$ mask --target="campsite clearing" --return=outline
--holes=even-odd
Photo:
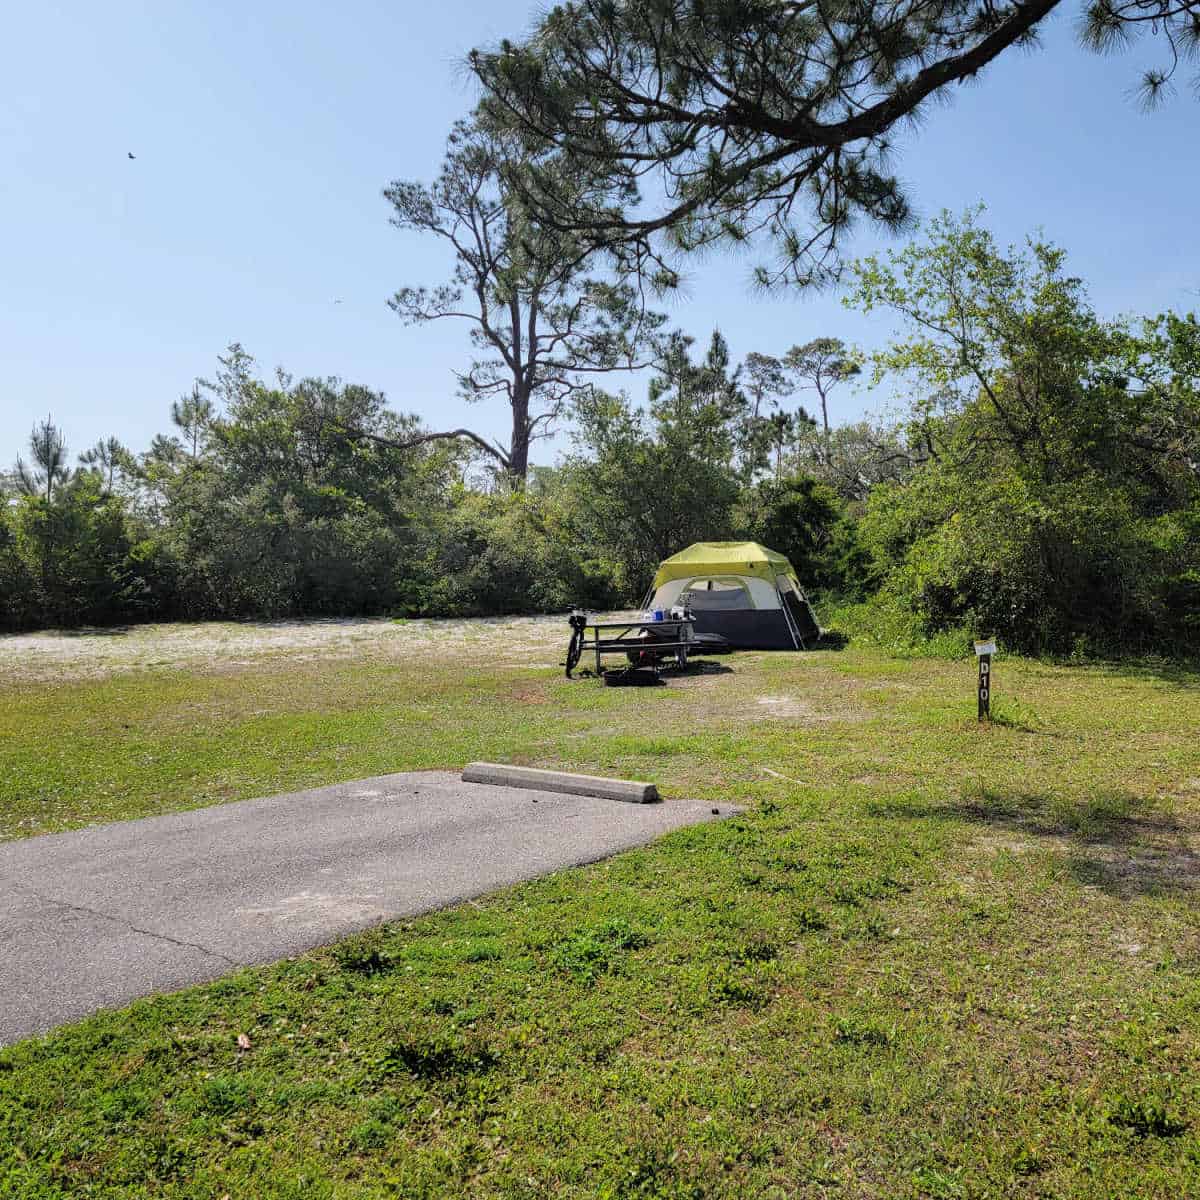
[[[1179,669],[1074,667],[998,658],[994,725],[975,725],[973,661],[900,660],[863,646],[804,654],[741,653],[720,661],[728,670],[641,692],[563,679],[564,621],[515,623],[501,644],[502,623],[355,623],[329,654],[323,627],[291,627],[298,644],[252,654],[237,639],[273,636],[280,627],[190,627],[194,659],[179,628],[81,636],[44,671],[30,666],[29,639],[0,639],[0,836],[11,838],[394,771],[457,766],[476,758],[656,780],[665,794],[747,805],[742,817],[673,834],[657,845],[172,996],[142,1002],[0,1051],[0,1195],[214,1196],[1101,1196],[1179,1197],[1200,1190],[1200,763],[1195,712],[1200,676]]]

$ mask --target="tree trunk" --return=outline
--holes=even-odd
[[[823,443],[824,462],[827,467],[831,464],[830,433],[826,395],[823,389],[817,388],[821,405],[824,438]]]
[[[527,476],[530,442],[529,407],[530,399],[527,389],[519,389],[514,392],[512,402],[512,429],[509,454],[508,471],[511,476],[523,484]]]

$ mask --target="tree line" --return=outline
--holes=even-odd
[[[815,456],[823,444],[802,405],[788,409],[787,398],[806,385],[805,346],[780,359],[752,355],[754,371],[771,363],[771,393],[746,394],[721,334],[715,332],[702,360],[693,362],[692,340],[677,331],[662,339],[650,388],[651,425],[629,400],[588,386],[570,399],[574,449],[561,467],[514,468],[471,440],[430,432],[416,417],[395,412],[378,391],[334,378],[261,378],[253,357],[237,343],[220,356],[214,379],[201,379],[169,408],[172,428],[136,455],[111,436],[72,460],[65,435],[49,417],[34,427],[27,448],[0,482],[0,620],[7,629],[165,619],[319,616],[378,613],[444,616],[565,609],[577,601],[601,607],[630,601],[653,561],[708,530],[730,528],[733,499],[788,479],[806,436]],[[617,476],[642,462],[637,502]],[[697,510],[684,497],[711,487],[716,507]],[[603,499],[614,485],[624,493],[621,512]]]
[[[818,595],[869,599],[880,621],[901,621],[921,635],[951,629],[996,632],[1011,646],[1033,652],[1193,646],[1200,620],[1200,325],[1191,313],[1106,321],[1094,311],[1060,248],[1036,238],[1002,249],[974,213],[937,218],[907,247],[850,264],[845,301],[894,325],[895,340],[870,354],[818,337],[777,355],[755,352],[736,365],[719,331],[702,347],[678,330],[644,335],[652,376],[643,402],[602,387],[606,374],[554,395],[551,411],[569,428],[570,448],[557,466],[516,469],[511,445],[502,456],[398,413],[372,388],[331,378],[260,377],[254,359],[237,344],[170,409],[172,427],[138,455],[107,438],[71,462],[64,434],[47,418],[5,480],[0,530],[0,613],[6,629],[148,620],[377,614],[447,616],[612,607],[637,602],[659,560],[695,540],[752,538],[785,552]],[[893,421],[838,422],[838,392],[855,376],[908,398]]]

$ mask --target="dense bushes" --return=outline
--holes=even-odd
[[[1187,556],[1182,539],[1176,537],[1176,554],[1165,554],[1155,543],[1162,540],[1162,524],[1137,518],[1127,496],[1101,479],[1076,480],[1037,492],[1015,473],[977,481],[954,478],[951,472],[930,468],[919,485],[882,489],[873,494],[859,533],[885,571],[883,593],[917,615],[928,633],[965,625],[979,632],[997,632],[1009,646],[1033,653],[1060,653],[1087,645],[1094,649],[1145,646],[1168,639],[1195,614],[1186,603]]]
[[[31,495],[9,505],[0,526],[0,610],[5,626],[16,628],[44,625],[102,624],[155,615],[162,596],[152,548],[135,542],[121,499],[101,491],[94,473],[82,472],[50,499]]]
[[[307,514],[295,494],[273,495],[265,482],[254,486],[239,501],[213,495],[213,481],[190,480],[180,488],[195,509],[176,496],[163,523],[150,523],[124,495],[97,496],[94,479],[84,474],[52,500],[23,496],[0,510],[0,628],[15,630],[54,626],[100,625],[153,619],[270,618],[393,613],[440,617],[565,611],[576,604],[603,609],[631,602],[644,580],[632,580],[601,547],[580,545],[562,514],[561,486],[554,495],[520,491],[476,492],[457,484],[444,504],[411,518],[390,518],[359,501],[338,500],[325,511]],[[628,578],[624,591],[615,581]]]
[[[467,616],[524,612],[564,612],[579,603],[594,608],[610,607],[626,600],[602,563],[587,559],[586,550],[573,542],[555,496],[537,492],[503,492],[487,495],[461,490],[439,528],[429,530],[430,555],[420,576],[413,579],[407,605],[412,612],[434,616]]]
[[[927,635],[958,627],[999,634],[1009,647],[1032,653],[1171,647],[1197,625],[1197,581],[1200,570],[1200,329],[1194,317],[1164,316],[1138,326],[1101,320],[1091,310],[1080,282],[1065,274],[1062,251],[1040,242],[1003,254],[973,219],[935,221],[928,241],[859,265],[856,299],[864,308],[891,308],[909,325],[911,335],[876,357],[876,367],[908,377],[915,394],[935,398],[914,406],[908,443],[924,448],[924,457],[904,480],[872,488],[859,532],[882,588],[880,604],[908,611]]]

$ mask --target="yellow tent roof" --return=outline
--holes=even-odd
[[[656,590],[667,581],[684,578],[694,578],[704,574],[754,576],[773,582],[777,575],[795,576],[795,571],[786,557],[755,542],[698,542],[662,562],[655,576],[653,586]]]

